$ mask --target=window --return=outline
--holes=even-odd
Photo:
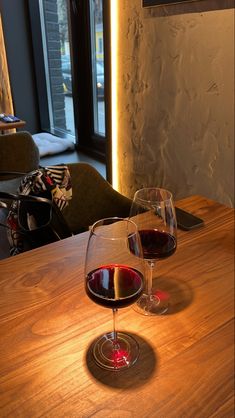
[[[77,0],[33,0],[29,1],[34,39],[35,58],[39,91],[43,93],[39,100],[42,124],[42,129],[53,133],[59,136],[71,136],[80,148],[90,153],[105,156],[106,129],[105,110],[104,32],[103,17],[103,0],[91,0],[81,2]],[[38,41],[40,37],[40,46]]]
[[[90,21],[91,43],[91,51],[92,73],[92,85],[93,107],[93,116],[94,130],[95,134],[101,135],[105,135],[105,119],[104,96],[105,89],[104,76],[104,64],[103,41],[103,26],[102,1],[98,1],[90,0]]]

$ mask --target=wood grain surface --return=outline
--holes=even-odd
[[[136,313],[131,307],[119,310],[119,329],[129,332],[138,340],[140,347],[140,356],[136,365],[126,371],[114,373],[102,370],[94,364],[89,348],[93,340],[103,333],[112,329],[112,314],[110,309],[100,307],[89,300],[84,291],[84,259],[88,232],[0,262],[0,417],[26,417],[131,418],[205,418],[209,417],[230,418],[234,416],[233,380],[234,366],[234,293],[233,284],[234,262],[234,210],[199,196],[194,196],[176,203],[181,207],[204,219],[205,226],[190,232],[178,231],[178,249],[173,256],[158,263],[154,285],[160,284],[170,295],[171,304],[168,314],[156,317],[146,317]]]
[[[21,120],[17,122],[14,122],[7,123],[0,121],[0,131],[10,130],[24,127],[26,123],[25,121]]]

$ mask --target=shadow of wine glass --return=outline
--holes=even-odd
[[[112,371],[108,371],[103,369],[96,365],[93,358],[92,349],[92,342],[86,353],[86,363],[88,370],[94,379],[97,380],[104,385],[111,387],[123,389],[123,388],[133,390],[134,387],[138,387],[143,385],[147,383],[150,379],[157,367],[157,358],[156,354],[151,346],[148,342],[138,335],[128,332],[128,334],[135,338],[139,345],[140,350],[140,354],[138,360],[133,366],[128,369],[116,372]]]
[[[187,308],[192,302],[194,297],[192,288],[189,285],[189,284],[182,280],[176,279],[167,275],[163,275],[165,276],[160,276],[153,281],[153,293],[163,300],[169,302],[168,310],[163,315],[171,315],[181,311]]]

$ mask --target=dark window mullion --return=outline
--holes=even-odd
[[[88,1],[69,0],[70,34],[71,60],[73,87],[74,112],[75,116],[75,128],[78,146],[84,148],[91,145],[93,119],[92,98],[92,90],[91,75],[90,52],[89,19]]]
[[[105,156],[105,138],[94,133],[94,122],[92,86],[92,70],[91,47],[90,12],[89,1],[68,0],[68,5],[70,25],[70,39],[72,63],[74,112],[75,116],[75,130],[78,144],[78,148],[87,152],[104,160]]]
[[[28,0],[31,29],[32,38],[33,46],[33,50],[35,66],[36,81],[37,85],[38,93],[39,108],[41,127],[42,130],[49,131],[50,129],[50,123],[48,98],[47,89],[46,75],[44,61],[43,43],[41,27],[40,18],[40,8],[38,0]]]

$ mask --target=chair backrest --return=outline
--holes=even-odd
[[[0,171],[11,171],[26,172],[30,172],[38,168],[40,160],[39,151],[30,133],[28,132],[15,132],[17,133],[6,134],[0,135]],[[0,176],[0,180],[7,180],[6,176],[2,177]]]
[[[63,214],[71,230],[75,234],[87,230],[93,223],[99,219],[112,216],[128,217],[131,205],[131,200],[114,190],[109,182],[105,180],[95,168],[88,163],[78,163],[68,164],[69,172],[70,170],[73,197],[69,205],[64,210]]]

